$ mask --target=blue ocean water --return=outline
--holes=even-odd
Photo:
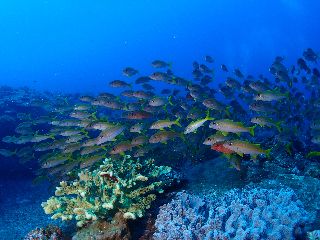
[[[239,67],[246,73],[254,74],[264,72],[276,55],[284,56],[288,61],[293,62],[306,46],[316,48],[319,44],[317,40],[320,34],[320,30],[317,26],[320,6],[317,0],[302,1],[298,0],[264,0],[260,1],[248,0],[243,1],[231,0],[172,1],[168,0],[160,1],[145,0],[137,1],[56,1],[32,1],[14,0],[16,1],[2,1],[0,11],[0,68],[1,84],[8,84],[14,86],[31,86],[36,89],[70,92],[97,92],[102,89],[109,90],[107,84],[109,80],[121,78],[121,69],[127,66],[132,66],[143,72],[151,71],[150,62],[156,59],[161,59],[174,63],[174,70],[184,77],[190,77],[190,65],[196,59],[202,59],[204,55],[210,54],[219,62],[224,63],[228,66]]]
[[[182,186],[172,189],[155,206],[171,201],[174,192],[184,190],[201,195],[211,192],[223,193],[233,188],[250,187],[275,188],[283,186],[292,188],[315,220],[309,230],[320,229],[318,200],[320,175],[318,135],[319,103],[319,77],[314,69],[319,69],[319,61],[306,61],[311,73],[306,73],[297,62],[307,48],[311,47],[319,59],[320,14],[320,2],[316,0],[225,0],[173,1],[167,0],[107,1],[15,0],[0,2],[0,106],[1,118],[0,139],[10,136],[18,137],[12,142],[0,141],[0,150],[9,149],[11,155],[4,150],[0,155],[0,210],[3,214],[0,220],[0,239],[21,239],[32,229],[50,224],[58,225],[71,236],[75,232],[75,222],[67,224],[52,220],[42,209],[41,204],[53,195],[55,187],[61,179],[73,180],[70,176],[53,174],[43,166],[47,158],[41,159],[42,153],[33,150],[41,145],[29,140],[22,144],[14,142],[26,136],[49,136],[48,142],[61,139],[50,122],[58,120],[64,121],[70,117],[75,106],[81,106],[80,96],[88,95],[96,97],[101,93],[115,94],[112,99],[128,106],[128,102],[118,97],[124,88],[113,88],[108,84],[114,80],[123,80],[132,85],[134,90],[143,89],[134,82],[140,76],[147,76],[154,72],[151,62],[157,59],[170,63],[168,69],[176,75],[166,83],[154,81],[152,94],[160,96],[162,88],[181,89],[182,94],[172,98],[159,113],[153,115],[152,121],[163,119],[179,120],[184,129],[193,121],[203,119],[207,111],[202,103],[217,92],[218,98],[223,104],[222,116],[210,110],[216,120],[228,118],[251,127],[250,117],[257,116],[249,110],[253,95],[249,98],[234,94],[244,87],[244,79],[235,77],[232,70],[239,68],[245,76],[253,75],[256,81],[265,81],[258,75],[263,74],[272,82],[263,82],[272,90],[280,91],[281,97],[292,97],[282,105],[271,105],[277,112],[262,116],[272,117],[271,128],[264,129],[257,123],[254,130],[257,135],[231,136],[261,144],[262,149],[272,149],[272,162],[261,158],[251,160],[250,154],[241,157],[242,165],[239,171],[236,159],[227,161],[202,143],[213,131],[209,128],[199,130],[189,138],[183,137],[183,132],[176,123],[170,132],[177,133],[178,139],[158,146],[150,156],[158,159],[158,164],[170,165],[183,180]],[[194,61],[208,65],[213,79],[209,84],[200,85],[200,99],[191,95],[190,85],[175,86],[170,81],[179,77],[199,85],[193,74]],[[92,99],[89,117],[93,122],[101,120],[125,125],[128,131],[134,122],[121,116],[126,110],[99,109]],[[229,94],[221,91],[229,74],[242,83],[240,87],[233,87],[233,93]],[[124,67],[132,67],[138,70],[138,74],[129,78],[123,75]],[[292,81],[276,80],[282,73],[282,60]],[[17,132],[17,126],[26,122],[32,125],[26,134]],[[117,141],[131,140],[138,135],[127,132]],[[133,230],[134,239],[139,239],[145,228],[145,222],[142,228]],[[187,110],[180,115],[175,106],[185,103]],[[100,133],[85,130],[89,139],[95,139]],[[281,69],[276,74],[269,70],[272,62]],[[247,114],[243,114],[240,107],[233,105],[238,99]],[[142,135],[148,139],[154,132],[144,130]],[[59,150],[50,150],[44,153],[60,156]],[[213,63],[204,62],[206,54],[214,59]],[[83,160],[79,155],[80,147],[71,157]],[[151,218],[155,221],[158,208],[154,207]],[[47,175],[50,181],[43,183],[39,177]],[[221,71],[221,63],[229,69],[228,73]],[[140,99],[138,103],[141,108],[147,103]],[[196,118],[189,117],[191,111],[195,111]],[[306,157],[310,152],[315,154],[315,158]],[[33,185],[35,177],[41,184]],[[274,61],[277,56],[283,57],[281,61]],[[277,132],[280,122],[283,128]],[[295,76],[300,79],[293,82]]]

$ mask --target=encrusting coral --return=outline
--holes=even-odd
[[[87,223],[99,219],[111,219],[118,212],[122,213],[124,218],[129,219],[134,219],[138,217],[142,217],[146,209],[150,208],[151,203],[156,199],[156,194],[163,192],[164,187],[171,185],[174,181],[171,172],[171,168],[166,166],[156,166],[153,159],[146,160],[134,159],[127,155],[120,159],[114,160],[107,158],[99,168],[92,171],[86,170],[81,171],[78,175],[78,179],[71,182],[60,181],[60,186],[56,188],[55,195],[42,204],[46,214],[53,214],[52,219],[72,220],[75,216],[78,228]]]
[[[182,239],[194,239],[198,240],[203,239],[249,239],[292,240],[305,235],[306,231],[305,224],[311,223],[313,216],[305,211],[302,204],[291,189],[282,189],[278,191],[269,189],[253,188],[254,189],[236,190],[232,190],[219,197],[209,198],[203,198],[188,194],[184,192],[178,194],[176,199],[161,207],[155,223],[156,230],[153,236],[154,240],[163,239],[173,240]]]

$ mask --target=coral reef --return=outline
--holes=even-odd
[[[169,203],[161,207],[155,223],[156,231],[153,236],[155,240],[160,239],[238,239],[268,239],[272,240],[279,239],[294,239],[305,234],[305,225],[311,221],[312,217],[307,211],[305,211],[302,204],[291,189],[282,189],[278,191],[269,189],[256,188],[248,189],[241,190],[232,190],[219,197],[214,198],[210,197],[201,198],[184,192],[178,193],[176,198]]]
[[[110,222],[103,220],[99,220],[94,222],[85,228],[80,229],[73,237],[72,240],[82,240],[86,239],[105,240],[127,240],[131,239],[131,236],[127,222],[127,219],[124,219],[122,214],[121,213],[117,213],[114,217],[112,221]]]
[[[87,170],[81,171],[78,175],[78,179],[68,183],[64,181],[60,182],[60,186],[56,188],[55,195],[42,204],[44,209],[47,214],[53,214],[52,219],[60,218],[63,220],[70,220],[74,218],[77,220],[77,226],[81,227],[85,224],[100,219],[106,219],[111,220],[117,212],[121,212],[126,219],[134,219],[138,217],[142,217],[146,209],[150,208],[150,204],[156,199],[156,193],[162,193],[164,188],[171,185],[174,181],[173,173],[170,167],[162,166],[156,166],[153,159],[146,160],[134,159],[127,155],[120,159],[114,160],[107,158],[99,168],[91,171]]]
[[[249,184],[253,186],[258,186],[262,188],[266,188],[279,189],[283,188],[283,186],[289,187],[289,188],[293,189],[298,198],[302,201],[304,206],[306,210],[315,214],[315,215],[320,216],[320,180],[309,176],[300,176],[293,174],[281,174],[280,172],[276,172],[279,174],[270,179],[266,179],[262,181],[258,184]],[[320,220],[318,216],[314,221],[315,228],[319,228],[320,224]]]
[[[60,228],[56,226],[55,226],[50,225],[45,228],[37,228],[29,232],[24,238],[24,240],[62,240],[63,238],[62,232]]]
[[[308,232],[308,240],[320,240],[320,230],[315,230],[311,232]]]

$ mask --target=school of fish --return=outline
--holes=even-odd
[[[18,157],[21,162],[36,160],[40,167],[39,176],[65,177],[72,172],[98,164],[107,157],[117,158],[124,154],[139,158],[147,157],[164,158],[172,153],[177,158],[188,160],[203,156],[214,156],[218,153],[226,157],[236,169],[240,170],[242,161],[256,160],[272,157],[272,149],[275,144],[284,145],[284,151],[298,151],[311,158],[319,156],[320,132],[320,74],[318,66],[318,55],[309,47],[293,65],[287,66],[283,57],[276,57],[268,70],[269,77],[246,75],[238,68],[232,69],[224,64],[217,65],[211,56],[205,56],[202,62],[193,62],[191,71],[192,79],[187,79],[173,72],[174,64],[160,60],[154,60],[151,64],[155,71],[148,73],[143,73],[132,67],[124,67],[122,80],[111,80],[105,88],[120,88],[122,93],[118,96],[108,92],[102,92],[97,95],[58,94],[47,92],[39,92],[26,88],[0,87],[1,122],[3,127],[10,123],[14,127],[12,135],[3,136],[0,153],[4,157]],[[214,78],[218,70],[223,77],[223,81]]]

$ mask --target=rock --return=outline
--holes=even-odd
[[[86,227],[83,228],[78,231],[75,236],[73,236],[72,240],[127,240],[131,239],[131,236],[127,222],[127,220],[122,217],[123,213],[117,213],[112,221],[110,222],[103,220],[96,221]]]

